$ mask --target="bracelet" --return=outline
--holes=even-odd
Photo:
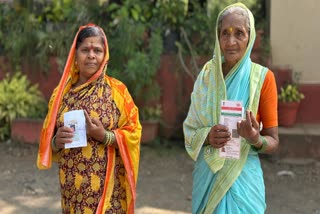
[[[105,131],[104,140],[103,138],[102,144],[108,146],[112,145],[114,142],[115,137],[113,132],[111,131]]]
[[[254,146],[254,147],[260,143],[261,135],[259,135],[259,137],[257,141],[258,142],[256,142],[252,144],[249,145],[253,146]]]
[[[53,152],[54,151],[58,151],[61,149],[57,148],[57,147],[55,143],[56,135],[52,138],[51,144]]]
[[[263,136],[258,137],[260,138],[262,142],[262,146],[259,148],[255,148],[257,147],[252,146],[253,150],[259,153],[261,153],[265,152],[265,151],[267,147],[268,143],[267,139]]]

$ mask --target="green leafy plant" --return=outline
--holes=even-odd
[[[25,75],[18,71],[14,75],[10,76],[8,73],[2,81],[0,81],[0,140],[4,140],[8,138],[10,134],[10,125],[13,120],[20,117],[23,118],[44,118],[47,111],[47,103],[39,90],[37,85],[31,84]]]
[[[154,12],[155,18],[156,16],[159,20],[164,31],[171,30],[178,30],[184,21],[188,8],[188,0],[159,0],[157,1],[156,2],[156,9]]]
[[[0,20],[1,29],[0,32],[1,45],[3,46],[3,53],[10,58],[10,62],[14,65],[21,63],[22,59],[29,60],[34,56],[34,47],[36,46],[37,38],[36,34],[38,27],[38,22],[35,17],[30,11],[32,5],[26,5],[25,1],[20,2],[16,1],[13,3],[0,3],[0,10],[2,18]]]
[[[305,97],[303,93],[300,92],[297,85],[295,84],[287,84],[287,85],[280,88],[280,92],[278,96],[278,100],[281,102],[286,102],[284,103],[291,102],[300,102]]]
[[[215,38],[215,20],[218,15],[219,11],[217,10],[213,10],[210,15],[202,11],[206,10],[205,6],[196,1],[194,1],[189,3],[189,10],[185,18],[185,22],[180,26],[179,30],[180,36],[180,40],[175,43],[178,48],[178,56],[184,72],[190,76],[194,80],[195,80],[201,68],[198,58],[209,55],[213,52],[213,46]],[[189,64],[187,59],[191,59]],[[198,24],[201,23],[201,25]]]
[[[79,26],[89,23],[102,24],[100,22],[109,23],[109,19],[106,19],[107,7],[102,6],[107,2],[103,0],[88,1],[82,0],[77,1],[77,4],[70,0],[61,0],[43,1],[29,0],[27,1],[19,0],[11,2],[0,3],[0,11],[1,15],[0,20],[0,54],[8,57],[12,65],[21,65],[23,62],[33,66],[40,66],[41,71],[47,72],[49,67],[49,58],[53,56],[57,61],[59,66],[59,70],[62,71],[73,37],[69,35],[74,35],[77,31]],[[70,33],[66,33],[66,29]]]
[[[162,112],[161,105],[157,104],[159,105],[151,106],[147,106],[141,109],[140,112],[140,118],[141,120],[145,120],[160,121],[161,120]]]
[[[163,48],[163,42],[160,31],[154,29],[147,23],[141,20],[146,20],[147,18],[142,18],[144,13],[140,13],[133,16],[137,18],[137,21],[133,18],[130,5],[119,9],[115,15],[117,23],[113,28],[113,31],[108,32],[109,38],[112,38],[113,42],[109,44],[110,52],[110,59],[108,71],[111,76],[115,77],[125,83],[130,93],[140,109],[142,109],[160,98],[161,91],[159,85],[156,80],[156,76],[160,63],[161,56]]]

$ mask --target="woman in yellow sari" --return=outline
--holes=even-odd
[[[102,29],[94,25],[90,24],[80,27],[72,44],[62,77],[50,100],[48,113],[42,128],[37,164],[39,169],[47,169],[51,167],[52,160],[58,162],[61,193],[61,204],[63,213],[134,213],[140,149],[141,127],[138,116],[138,111],[126,87],[122,82],[110,77],[106,73],[109,56],[107,39]],[[64,125],[64,113],[74,110],[83,110],[85,118],[87,139],[87,146],[66,149],[65,145],[71,143],[74,135],[74,130]]]

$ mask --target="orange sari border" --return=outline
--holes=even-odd
[[[138,110],[133,101],[125,85],[119,81],[105,75],[105,80],[107,84],[109,84],[114,92],[111,96],[113,96],[120,105],[124,107],[122,113],[123,121],[119,123],[118,129],[114,131],[118,143],[120,154],[126,170],[126,179],[129,185],[130,190],[128,190],[130,194],[127,197],[127,213],[134,213],[134,207],[136,199],[136,186],[138,171],[140,150],[141,126],[139,121]],[[63,74],[57,87],[54,91],[50,100],[48,113],[44,122],[40,138],[40,142],[37,160],[37,167],[40,169],[50,169],[52,162],[52,153],[51,142],[55,129],[56,119],[63,95],[68,91],[72,83],[72,79],[77,77],[74,71],[75,48],[78,35],[82,29],[91,26],[98,27],[104,35],[104,39],[106,50],[106,55],[99,69],[85,84],[87,84],[95,80],[100,76],[108,62],[109,58],[109,53],[107,39],[102,29],[94,24],[90,24],[80,27],[73,41],[66,63]],[[106,174],[106,178],[102,197],[99,203],[96,213],[101,214],[106,210],[111,198],[110,192],[113,188],[114,178],[115,149],[114,147],[108,147],[108,160]],[[115,92],[117,97],[114,97]]]
[[[75,56],[75,52],[76,42],[79,32],[83,29],[87,27],[94,26],[100,29],[104,36],[104,41],[106,49],[106,54],[104,59],[99,69],[87,82],[88,83],[98,78],[103,71],[104,67],[108,62],[109,58],[109,53],[107,39],[103,31],[100,27],[93,24],[88,24],[79,28],[74,39],[71,47],[69,53],[63,74],[57,87],[53,94],[52,93],[53,100],[52,104],[48,107],[48,113],[42,128],[40,136],[40,144],[38,153],[37,164],[38,169],[47,169],[51,168],[52,156],[51,140],[53,136],[55,128],[56,121],[56,117],[59,109],[62,98],[65,92],[65,90],[71,82],[67,80],[71,79],[74,74],[71,73],[74,60]]]

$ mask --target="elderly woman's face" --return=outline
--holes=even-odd
[[[84,80],[88,80],[93,74],[97,72],[100,67],[100,66],[103,61],[105,54],[104,46],[103,45],[100,36],[92,36],[94,37],[89,37],[87,38],[81,43],[76,52],[76,62],[79,69],[80,77],[80,79]]]
[[[224,57],[226,64],[233,66],[241,59],[244,54],[246,50],[249,39],[249,35],[247,27],[246,18],[243,16],[236,13],[230,13],[222,20],[221,29],[220,28],[219,39],[220,47]]]

